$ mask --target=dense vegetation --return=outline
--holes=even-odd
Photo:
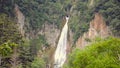
[[[120,52],[120,39],[116,38],[107,38],[109,39],[105,39],[100,41],[100,40],[95,42],[88,47],[84,48],[86,49],[81,50],[77,49],[73,51],[73,53],[69,56],[68,63],[65,67],[66,68],[119,68],[120,66],[120,54],[119,56]]]
[[[11,61],[9,60],[13,61],[12,60],[11,58],[13,53],[14,55],[16,51],[13,50],[16,49],[21,41],[21,36],[16,27],[17,27],[17,26],[13,19],[8,17],[6,14],[0,14],[0,61],[1,59],[0,63],[0,67],[3,67],[1,68],[5,67],[9,66],[8,67],[10,66],[6,64],[9,64],[11,62],[6,62],[6,60]],[[13,62],[14,64],[14,61]]]
[[[8,68],[12,67],[12,68],[16,67],[23,68],[44,68],[45,66],[48,62],[48,54],[45,53],[43,49],[43,47],[47,47],[48,48],[50,47],[44,35],[38,35],[37,37],[27,40],[26,40],[24,36],[23,38],[20,34],[17,28],[19,27],[16,24],[15,14],[14,10],[15,4],[17,4],[24,15],[26,19],[25,18],[25,23],[26,33],[29,34],[30,32],[34,32],[34,34],[38,34],[36,33],[40,30],[44,24],[45,23],[51,24],[55,24],[60,30],[62,26],[62,24],[61,23],[63,19],[63,17],[67,15],[70,16],[69,26],[70,30],[74,33],[74,42],[85,32],[88,30],[89,26],[89,22],[93,19],[94,15],[94,13],[98,12],[102,14],[107,24],[113,32],[113,35],[118,36],[120,35],[120,13],[119,15],[120,9],[120,0],[93,0],[93,3],[91,2],[92,0],[0,0],[0,57],[1,61],[0,64],[0,68]],[[112,49],[110,53],[111,55],[110,57],[109,54],[107,54],[106,50],[102,47],[103,49],[101,50],[100,50],[101,48],[98,50],[104,52],[102,52],[96,53],[98,56],[94,57],[96,56],[91,57],[91,54],[87,54],[95,50],[96,52],[99,45],[101,45],[106,46],[108,51],[110,50],[109,48],[112,48],[113,45],[113,51],[114,49],[114,45],[116,50],[118,39],[111,38],[113,39],[105,40],[107,42],[102,41],[98,42],[84,51],[80,52],[82,50],[77,50],[71,55],[68,66],[69,68],[76,65],[77,66],[77,62],[85,64],[85,66],[89,64],[88,63],[92,61],[90,58],[95,59],[97,60],[89,66],[94,65],[98,66],[100,65],[96,63],[98,62],[103,63],[103,65],[110,59],[112,60],[108,62],[109,63],[114,65],[112,66],[117,66],[113,61],[117,62],[117,60],[113,60],[117,56],[112,55]],[[39,58],[37,56],[38,52],[44,52],[43,57]],[[84,60],[84,58],[87,58],[86,61],[82,62],[82,60],[76,60],[80,57]],[[71,62],[73,58],[75,59],[75,64]],[[107,58],[103,58],[102,53],[103,55],[104,53]],[[87,55],[89,56],[83,57],[79,56],[80,55],[85,56],[83,55]],[[75,57],[76,56],[72,56],[73,54],[78,55]],[[103,59],[103,61],[99,61],[99,59]],[[112,41],[114,41],[117,43],[113,43]],[[106,45],[109,44],[112,46],[110,46]],[[110,40],[111,41],[111,43],[113,44],[110,44]],[[100,57],[98,54],[101,54]],[[87,53],[87,51],[91,51],[89,52]],[[98,45],[96,44],[101,43]],[[77,68],[76,67],[72,67],[75,68]],[[87,61],[90,60],[89,62]]]
[[[61,23],[63,18],[65,15],[69,15],[71,17],[70,20],[69,25],[70,23],[70,29],[75,33],[74,36],[74,41],[76,41],[80,35],[81,35],[88,30],[89,26],[88,26],[90,21],[91,21],[94,15],[94,13],[98,12],[101,13],[106,21],[106,22],[110,27],[114,34],[115,35],[120,35],[119,30],[120,22],[119,24],[120,18],[119,12],[120,10],[120,1],[118,0],[80,0],[76,1],[68,0],[35,0],[7,0],[3,1],[1,0],[1,6],[0,4],[1,9],[0,11],[6,13],[11,16],[14,16],[14,11],[13,13],[14,5],[15,4],[17,4],[19,7],[21,11],[22,11],[26,18],[26,22],[27,22],[30,24],[25,27],[29,28],[26,30],[28,32],[32,30],[36,30],[34,31],[40,30],[42,25],[45,23],[49,23],[54,24],[58,26],[60,29],[62,24],[59,23]],[[91,1],[93,1],[92,5],[91,2]],[[37,33],[36,31],[35,33]]]
[[[111,29],[115,36],[116,34],[116,36],[120,35],[120,12],[119,14],[120,10],[120,0],[96,0],[97,3],[94,9],[94,11],[99,12],[102,14],[107,24],[108,25],[109,25]]]

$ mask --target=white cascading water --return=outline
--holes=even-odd
[[[54,59],[55,60],[54,64],[54,68],[61,68],[64,63],[66,59],[66,55],[67,43],[67,37],[68,27],[68,23],[69,17],[66,17],[66,22],[62,30],[60,38],[58,42],[58,44],[55,52]]]

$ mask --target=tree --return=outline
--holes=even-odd
[[[93,43],[89,46],[82,50],[77,49],[74,51],[73,52],[69,57],[67,66],[64,68],[119,68],[120,66],[120,61],[119,63],[120,59],[120,54],[119,56],[120,52],[120,45],[119,47],[120,43],[120,39],[118,38],[107,38],[109,39],[101,40],[100,42],[100,40],[94,43]]]
[[[8,41],[9,41],[17,43],[20,41],[21,41],[21,36],[19,32],[18,31],[17,26],[15,26],[16,24],[13,20],[12,22],[13,19],[8,17],[6,14],[0,14],[0,44],[4,43]]]
[[[6,65],[10,63],[5,61],[7,60],[8,61],[9,61],[11,57],[12,53],[13,53],[17,52],[12,49],[17,49],[16,46],[20,43],[21,39],[21,35],[19,34],[18,30],[15,25],[17,24],[13,21],[12,22],[13,19],[8,17],[6,14],[0,14],[0,56],[2,61],[1,64],[2,64],[1,67],[4,66],[8,67],[6,66],[11,67],[8,65]],[[15,57],[14,59],[16,59]]]
[[[7,42],[6,42],[1,45],[0,46],[0,61],[1,59],[0,64],[1,65],[2,65],[3,67],[4,63],[3,59],[10,57],[10,55],[14,52],[13,49],[13,48],[17,46],[17,44],[13,43],[9,41]],[[0,67],[1,67],[1,66],[0,65]]]
[[[31,68],[45,68],[45,64],[44,60],[38,57],[36,57],[32,63],[31,66]]]

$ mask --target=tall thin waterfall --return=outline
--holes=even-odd
[[[66,22],[62,30],[60,38],[58,42],[58,44],[55,52],[54,59],[55,60],[54,65],[55,63],[54,68],[58,68],[62,67],[62,66],[64,63],[66,59],[66,55],[67,43],[67,37],[68,27],[68,23],[69,17],[66,17]]]

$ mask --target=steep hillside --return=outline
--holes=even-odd
[[[68,55],[70,54],[74,47],[80,48],[84,48],[86,47],[88,43],[92,43],[95,39],[100,37],[105,38],[112,34],[113,37],[120,37],[120,1],[118,0],[0,0],[0,60],[1,60],[0,64],[0,68],[11,68],[17,66],[15,67],[24,68],[32,68],[49,67],[53,67],[53,61],[54,63],[53,57],[55,50],[57,46],[60,35],[60,34],[65,23],[65,16],[69,17],[68,28],[68,35],[67,39],[68,45],[66,50]]]

